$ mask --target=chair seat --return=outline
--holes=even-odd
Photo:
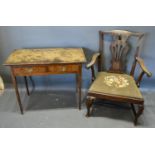
[[[143,97],[137,86],[133,77],[129,75],[125,74],[121,74],[105,72],[99,72],[95,80],[92,84],[89,90],[88,89],[88,94],[97,94],[109,96],[113,97],[121,97],[127,99],[129,98],[130,99],[143,101]]]

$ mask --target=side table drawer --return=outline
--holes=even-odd
[[[56,74],[74,73],[76,73],[80,70],[80,66],[77,64],[67,64],[63,65],[65,64],[55,65],[56,64],[52,65],[41,66],[40,65],[36,66],[27,66],[14,67],[12,68],[13,70],[14,75],[19,76],[24,76],[37,75],[41,75]]]
[[[13,68],[14,74],[18,76],[34,75],[38,75],[38,73],[42,73],[42,74],[47,72],[47,67],[43,66],[37,66],[31,67],[33,66],[29,67],[17,67]]]
[[[49,72],[58,73],[73,73],[78,71],[79,69],[79,65],[72,64],[74,65],[54,65],[48,66],[48,70]]]

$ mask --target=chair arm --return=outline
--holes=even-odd
[[[87,70],[88,69],[92,67],[96,62],[97,59],[100,55],[100,53],[96,53],[94,54],[93,55],[91,60],[86,66]]]
[[[86,65],[86,68],[89,69],[91,68],[92,78],[92,83],[94,81],[96,76],[95,77],[95,73],[94,64],[95,64],[97,59],[100,55],[100,53],[95,53],[92,57],[91,61]]]
[[[136,60],[139,64],[144,73],[149,77],[153,76],[152,75],[152,74],[147,68],[144,63],[143,59],[139,57],[136,57]]]
[[[136,57],[136,63],[137,61],[140,66],[142,70],[142,71],[139,76],[137,80],[136,81],[137,86],[140,87],[140,84],[142,80],[144,74],[145,74],[149,77],[153,76],[152,75],[152,73],[148,71],[148,70],[144,63],[143,59],[139,58],[141,57]]]

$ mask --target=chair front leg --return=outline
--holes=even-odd
[[[138,119],[143,112],[144,110],[144,103],[143,105],[139,105],[138,108],[138,110],[135,117],[134,124],[137,125],[137,123]]]
[[[86,102],[87,112],[86,117],[89,117],[90,115],[90,109],[92,106],[93,102],[95,99],[95,97],[88,96]]]
[[[137,112],[134,106],[134,104],[131,104],[132,109],[135,117],[134,122],[135,127],[136,126],[138,121],[138,119],[143,112],[144,110],[144,103],[140,103],[142,104],[138,105],[138,109]]]

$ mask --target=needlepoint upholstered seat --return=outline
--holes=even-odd
[[[151,74],[148,70],[144,64],[144,61],[140,58],[139,54],[140,50],[140,43],[142,43],[142,38],[143,40],[144,34],[142,33],[135,33],[127,31],[117,30],[113,30],[115,31],[105,32],[99,32],[100,39],[99,48],[99,52],[94,54],[90,63],[87,64],[87,69],[91,68],[92,74],[92,83],[88,91],[86,104],[87,108],[87,112],[86,116],[90,116],[90,109],[95,99],[98,99],[96,98],[112,101],[116,101],[124,104],[125,103],[130,104],[132,109],[135,116],[134,123],[137,124],[137,120],[138,118],[142,113],[144,109],[144,99],[139,89],[140,83],[144,74],[146,74],[150,78]],[[129,75],[126,71],[125,72],[127,55],[129,53],[131,46],[128,41],[130,37],[134,37],[137,38],[137,45],[133,64],[131,70]],[[106,35],[111,36],[110,45],[110,49],[112,57],[111,60],[111,64],[109,70],[105,70],[104,63],[105,59],[104,54],[104,47],[105,37]],[[137,64],[139,64],[141,71],[137,79],[134,76],[135,69]],[[96,76],[95,74],[95,70],[94,66],[97,61],[98,63],[98,72]],[[135,107],[135,106],[137,106],[138,111]]]
[[[92,84],[89,90],[89,94],[92,93],[100,94],[105,95],[105,99],[106,97],[107,93],[109,98],[110,94],[112,96],[125,98],[130,99],[135,99],[143,101],[143,98],[139,89],[138,89],[134,79],[133,78],[133,77],[126,74],[120,74],[103,72],[99,72],[95,80]]]

